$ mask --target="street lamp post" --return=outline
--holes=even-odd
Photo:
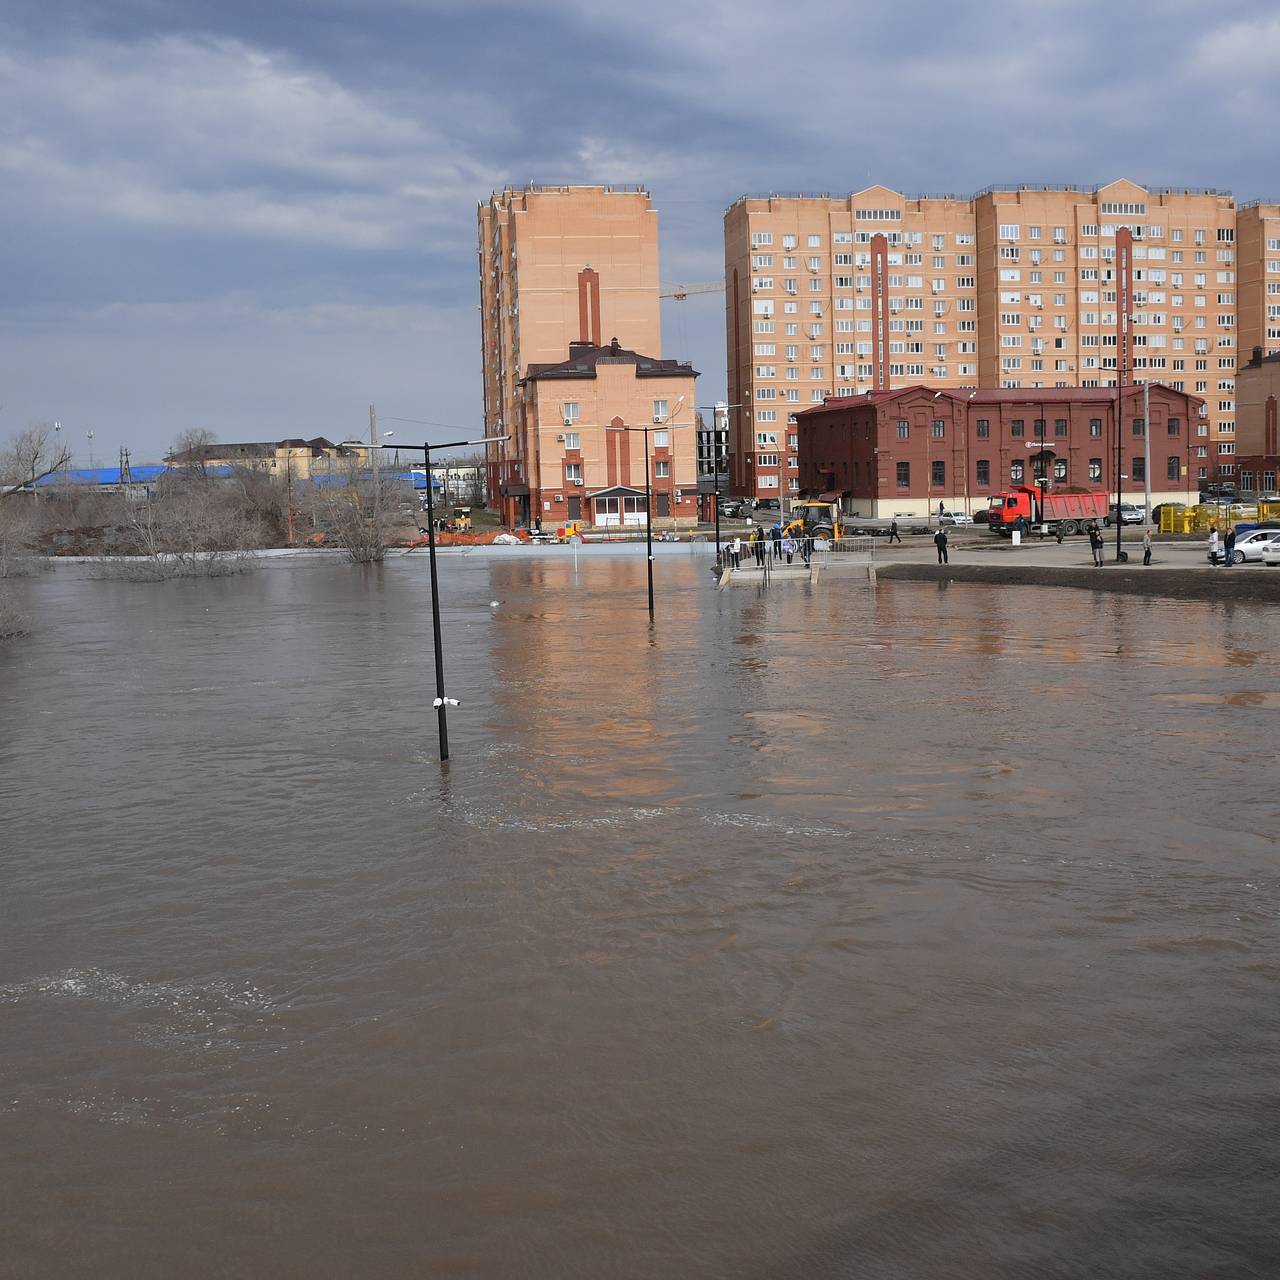
[[[676,403],[675,408],[660,422],[637,427],[619,426],[606,426],[604,430],[628,433],[644,433],[646,509],[645,513],[648,611],[652,622],[655,612],[652,537],[652,487],[651,483],[649,433],[655,430],[673,430],[684,424],[671,424],[670,419],[678,411],[685,398],[681,397]]]
[[[719,504],[721,483],[721,468],[726,459],[729,411],[735,409],[742,408],[741,404],[727,404],[723,402],[718,402],[713,405],[697,406],[697,409],[712,409],[712,446],[714,533],[717,567],[722,563]],[[723,447],[721,441],[720,416],[723,412],[725,439]]]
[[[434,703],[438,716],[439,755],[442,763],[449,758],[447,719],[447,706],[451,704],[444,691],[443,651],[438,592],[434,510],[432,496],[431,451],[475,446],[506,441],[510,436],[500,435],[433,445],[427,442],[420,446],[375,444],[374,448],[402,448],[415,451],[419,448],[423,450],[426,479],[429,552],[436,695]],[[359,444],[359,441],[348,441],[343,444]]]

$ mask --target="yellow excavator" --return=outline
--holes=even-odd
[[[838,502],[800,501],[791,503],[788,523],[784,524],[783,531],[784,536],[800,537],[806,535],[815,538],[839,538],[845,536]]]

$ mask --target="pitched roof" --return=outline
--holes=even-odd
[[[607,346],[598,346],[585,342],[570,343],[569,359],[561,362],[548,364],[531,364],[523,382],[548,379],[596,378],[598,364],[633,364],[636,369],[636,377],[697,377],[698,373],[689,363],[649,356],[624,348],[615,337]]]

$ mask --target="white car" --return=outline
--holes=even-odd
[[[970,526],[974,523],[972,517],[967,513],[956,511],[942,511],[939,516],[939,526]]]
[[[1260,555],[1263,565],[1272,566],[1280,565],[1280,535],[1262,548]]]
[[[1261,561],[1265,563],[1274,563],[1264,559],[1264,551],[1273,548],[1280,554],[1280,532],[1275,529],[1257,529],[1241,535],[1237,540],[1233,549],[1232,564],[1239,564],[1249,561]]]

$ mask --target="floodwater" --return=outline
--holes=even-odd
[[[1273,611],[1032,589],[838,580],[714,592],[703,562],[683,553],[657,560],[658,624],[647,625],[643,558],[589,551],[442,558],[453,761],[443,773],[435,756],[427,562],[417,554],[364,570],[328,560],[272,563],[241,579],[155,586],[93,580],[68,567],[23,586],[39,630],[0,651],[0,1275],[7,1277],[923,1277],[1272,1277],[1280,1273],[1276,739],[1280,718]]]

